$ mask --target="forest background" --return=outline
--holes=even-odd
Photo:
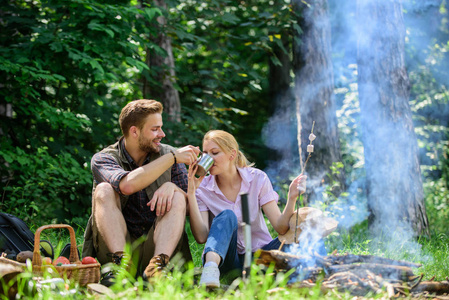
[[[331,115],[316,122],[316,151],[310,159],[309,201],[339,220],[341,227],[349,230],[358,224],[367,223],[370,215],[361,113],[359,100],[357,39],[353,29],[363,26],[353,1],[222,1],[82,1],[16,1],[1,4],[0,30],[0,137],[1,211],[15,214],[32,226],[54,223],[66,223],[83,230],[91,211],[91,187],[90,158],[95,153],[119,138],[118,114],[127,101],[150,97],[164,103],[165,143],[177,146],[189,144],[201,146],[201,138],[209,129],[224,129],[235,135],[243,151],[257,167],[267,172],[275,188],[284,200],[290,179],[301,171],[301,164],[305,159],[306,140],[315,116],[311,110],[301,117],[296,110],[305,92],[298,80],[307,64],[305,53],[297,45],[307,45],[307,13],[321,11],[330,34],[324,38],[323,51],[330,54],[332,92],[323,99],[312,97],[316,104],[330,103]],[[421,173],[418,185],[422,185],[428,223],[422,233],[447,240],[449,209],[449,149],[448,38],[449,30],[447,5],[445,0],[403,1],[399,18],[404,24],[404,48],[402,53],[410,84],[407,109],[411,111]],[[400,132],[389,132],[390,142],[378,141],[385,154],[395,149],[394,137]],[[333,144],[319,144],[330,136],[333,131],[338,140]],[[338,159],[327,159],[329,153],[337,153]],[[322,164],[327,168],[314,173]]]

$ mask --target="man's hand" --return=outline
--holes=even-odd
[[[198,156],[201,152],[199,148],[200,147],[196,147],[189,145],[184,147],[183,147],[176,150],[175,153],[176,159],[178,163],[184,163],[188,165],[190,165],[197,161]]]
[[[166,182],[160,187],[156,190],[154,194],[152,199],[147,203],[147,207],[148,205],[153,212],[156,207],[156,215],[161,216],[165,215],[165,213],[170,211],[172,205],[174,193],[179,189],[174,183],[170,182]]]

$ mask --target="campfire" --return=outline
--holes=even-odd
[[[328,235],[336,229],[338,225],[337,221],[327,216],[319,210],[311,207],[303,207],[297,209],[289,220],[289,229],[287,233],[278,236],[282,243],[279,250],[259,250],[256,254],[256,264],[267,266],[274,266],[274,272],[289,272],[288,286],[294,288],[310,288],[319,285],[322,291],[326,293],[330,291],[349,292],[355,296],[363,296],[380,294],[386,291],[389,297],[411,296],[420,298],[429,297],[440,299],[449,299],[449,282],[447,276],[445,281],[437,282],[432,279],[428,281],[423,281],[424,274],[418,275],[414,274],[414,269],[421,267],[421,264],[369,255],[356,255],[352,254],[340,255],[336,253],[326,256],[321,256],[317,254],[303,254],[311,251],[297,251],[302,255],[296,255],[280,251],[286,243],[300,246],[302,244],[312,244]],[[314,121],[309,138],[310,143],[307,147],[308,155],[304,165],[301,160],[301,168],[303,173],[314,150],[313,141],[317,138],[313,133]]]
[[[369,294],[378,294],[386,290],[388,297],[412,296],[417,297],[434,297],[440,295],[439,299],[449,299],[449,280],[438,282],[431,280],[422,282],[423,274],[415,276],[413,269],[422,266],[415,263],[368,255],[355,255],[351,254],[322,256],[314,255],[294,255],[275,250],[266,251],[262,250],[257,253],[256,263],[262,265],[269,266],[274,263],[275,272],[286,272],[293,269],[288,285],[295,288],[311,288],[321,282],[321,291],[326,292],[336,290],[342,292],[347,291],[356,296],[365,296]]]
[[[338,222],[331,218],[325,216],[320,210],[309,207],[301,207],[293,214],[289,222],[290,228],[286,234],[278,236],[283,245],[277,250],[259,250],[255,255],[257,264],[267,266],[274,265],[274,272],[290,272],[288,285],[293,288],[309,288],[314,287],[318,284],[323,292],[335,291],[348,292],[355,296],[375,295],[386,291],[389,297],[411,296],[416,297],[436,297],[440,299],[449,299],[449,282],[447,277],[445,281],[437,282],[432,279],[428,281],[423,281],[424,274],[416,275],[413,271],[422,264],[369,255],[356,255],[352,254],[338,255],[335,251],[332,255],[321,256],[306,247],[301,249],[301,244],[313,246],[313,241],[324,238],[337,228]],[[285,243],[294,247],[292,253],[302,253],[298,255],[280,251]]]

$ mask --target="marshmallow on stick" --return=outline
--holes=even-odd
[[[308,153],[312,153],[314,150],[314,146],[310,144],[307,146],[307,151]]]
[[[307,150],[308,156],[304,165],[301,173],[304,173],[305,169],[306,166],[309,159],[311,155],[314,151],[313,141],[316,139],[316,135],[313,134],[313,132],[315,121],[313,121],[311,132],[309,136],[309,145],[307,145]]]
[[[313,132],[315,121],[313,121],[311,132],[309,136],[309,145],[307,145],[307,149],[308,155],[303,167],[302,170],[301,174],[304,174],[307,163],[310,157],[314,150],[313,142],[316,138],[316,137],[313,133]],[[294,242],[297,243],[298,243],[297,238],[297,233],[299,214],[298,216],[299,209],[297,209],[296,212],[296,218],[295,237]],[[300,185],[298,183],[298,190],[300,190],[300,194],[299,196],[302,203],[302,193],[304,192]]]

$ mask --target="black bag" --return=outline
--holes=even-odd
[[[25,222],[19,218],[13,215],[6,213],[0,212],[0,252],[6,253],[8,258],[15,260],[18,253],[22,251],[29,251],[33,252],[34,248],[34,236],[33,232],[29,229]],[[53,250],[51,244],[47,241],[41,241],[41,243],[49,243],[51,250],[49,254],[41,245],[40,250],[42,255],[53,258]]]

